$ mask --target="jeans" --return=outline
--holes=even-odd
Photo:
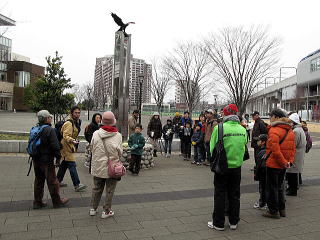
[[[53,205],[58,204],[61,202],[59,191],[59,183],[57,179],[55,171],[55,167],[53,163],[42,163],[37,161],[33,161],[34,165],[35,180],[34,181],[34,204],[37,205],[41,205],[44,193],[44,184],[46,180],[48,188],[51,197]]]
[[[222,228],[224,227],[225,219],[225,212],[226,198],[229,203],[229,208],[228,215],[230,224],[235,225],[239,222],[240,218],[239,219],[240,211],[240,193],[241,171],[241,167],[237,168],[229,168],[226,174],[214,174],[214,210],[212,216],[214,225]]]
[[[167,153],[171,154],[171,152],[172,140],[174,139],[170,138],[169,139],[165,139],[165,153],[169,152]]]
[[[91,202],[92,208],[96,210],[98,207],[104,188],[106,188],[106,196],[105,203],[103,207],[104,211],[108,212],[111,210],[111,206],[114,193],[116,187],[117,181],[116,179],[107,178],[103,178],[95,177],[95,175],[93,179],[94,185],[92,189],[92,198]]]
[[[75,187],[79,185],[80,183],[80,182],[76,167],[76,163],[73,161],[67,161],[63,160],[60,165],[57,175],[57,177],[60,183],[62,182],[67,169],[69,169],[70,174],[73,184]]]
[[[194,161],[197,162],[201,163],[203,160],[202,150],[203,150],[201,145],[198,146],[197,144],[195,147],[194,145]]]
[[[133,173],[139,174],[140,169],[141,165],[141,155],[131,154],[131,159],[129,169]]]
[[[286,169],[281,169],[271,168],[267,167],[267,178],[266,182],[267,200],[267,204],[270,212],[274,214],[275,213],[276,213],[280,210],[285,210],[285,202],[283,184]]]

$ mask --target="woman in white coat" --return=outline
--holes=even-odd
[[[93,176],[94,185],[92,191],[92,198],[91,203],[90,216],[96,215],[98,206],[103,192],[106,186],[106,201],[103,207],[101,218],[105,218],[110,217],[114,215],[114,211],[111,210],[112,199],[117,183],[121,178],[117,179],[111,178],[108,174],[108,160],[113,161],[120,161],[122,154],[122,135],[120,134],[115,126],[116,122],[115,115],[111,112],[105,112],[102,116],[102,125],[100,129],[94,132],[90,145],[92,153],[91,173]]]
[[[300,122],[300,118],[298,114],[296,113],[292,113],[289,117],[293,124],[293,129],[295,136],[296,151],[295,155],[295,159],[292,167],[288,169],[286,174],[288,182],[288,186],[286,194],[288,196],[297,196],[299,173],[301,174],[303,170],[306,146],[306,137],[303,129]]]

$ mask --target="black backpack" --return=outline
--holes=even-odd
[[[63,135],[61,133],[61,129],[65,122],[70,121],[72,124],[72,128],[73,126],[73,121],[70,119],[69,119],[65,121],[60,121],[55,124],[55,131],[61,148],[62,148],[61,143],[61,139],[62,141]]]
[[[223,137],[223,123],[219,123],[218,126],[218,141],[215,146],[213,150],[212,155],[210,161],[210,165],[211,171],[216,173],[219,174],[224,174],[227,172],[228,166],[227,158],[226,156],[226,152],[224,148]]]

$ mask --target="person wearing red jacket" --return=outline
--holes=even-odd
[[[290,121],[282,110],[278,109],[274,109],[269,113],[270,119],[270,126],[268,126],[268,137],[266,154],[267,180],[266,185],[267,193],[267,202],[268,210],[263,215],[264,217],[275,218],[286,217],[285,206],[284,189],[283,185],[286,169],[290,167],[294,161],[295,151],[296,151],[295,142],[295,138]]]

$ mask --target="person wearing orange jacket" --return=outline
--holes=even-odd
[[[268,208],[267,212],[263,213],[264,217],[274,218],[278,219],[286,216],[285,207],[284,189],[283,185],[286,169],[290,167],[294,161],[295,151],[296,153],[295,138],[290,121],[282,110],[278,109],[274,109],[269,113],[270,119],[270,124],[268,127],[268,137],[266,155],[267,179],[266,184],[267,196],[267,204]]]

